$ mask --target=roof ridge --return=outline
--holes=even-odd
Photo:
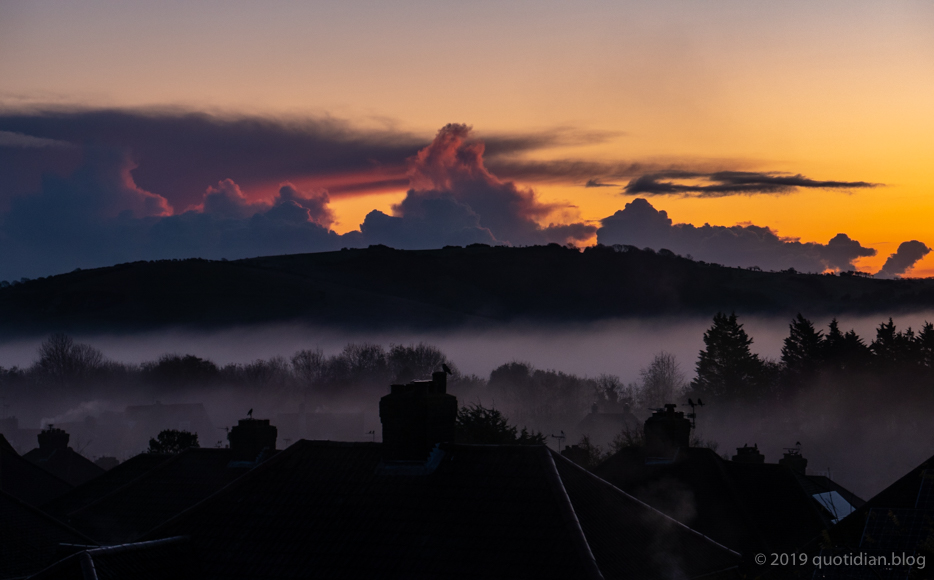
[[[268,470],[270,465],[274,465],[283,460],[282,457],[288,457],[297,452],[295,449],[306,446],[310,441],[301,439],[248,471],[201,500],[185,509],[153,528],[141,534],[138,539],[148,538],[187,515],[191,511],[210,501],[222,493],[237,486],[243,485],[244,480],[249,481],[252,474]]]
[[[61,478],[57,475],[35,463],[29,459],[25,457],[25,454],[21,455],[16,453],[14,448],[14,453],[15,461],[20,461],[21,464],[30,466],[26,469],[31,469],[36,472],[44,474],[70,487],[69,492],[77,487]]]
[[[140,474],[135,478],[112,490],[106,494],[83,506],[73,511],[64,514],[70,516],[80,513],[94,506],[134,485],[139,481],[153,472],[166,469],[166,466],[178,462],[188,449],[184,451],[173,455],[169,458],[152,468]]]
[[[73,487],[67,493],[46,502],[41,506],[44,508],[51,506],[67,496],[75,492],[82,491],[100,483],[99,479],[103,478],[124,466],[138,457],[144,455],[163,456],[163,461],[138,475],[134,478],[122,484],[127,485],[143,475],[154,469],[166,461],[168,461],[174,457],[170,454],[159,454],[141,453],[128,459],[109,470],[98,476]],[[78,508],[72,512],[65,512],[65,515],[75,512],[91,504],[86,504],[82,508]],[[115,491],[122,486],[110,491]],[[96,503],[96,499],[90,503]]]
[[[665,514],[656,508],[618,488],[611,483],[603,479],[565,457],[564,457],[550,449],[547,450],[553,458],[556,454],[567,465],[569,465],[583,473],[588,477],[622,495],[632,501],[643,506],[649,510],[668,520],[692,534],[701,538],[741,558],[742,554],[723,545],[709,537]]]
[[[98,541],[91,538],[73,527],[36,507],[0,489],[0,496],[4,496],[23,507],[29,511],[54,524],[59,526],[94,545],[101,545]]]
[[[586,536],[578,519],[572,503],[554,461],[552,451],[545,446],[541,446],[547,478],[553,491],[557,497],[559,504],[559,511],[570,529],[574,546],[583,563],[588,578],[603,580],[603,576],[593,554]]]

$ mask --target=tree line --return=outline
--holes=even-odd
[[[857,385],[900,385],[899,389],[930,396],[934,378],[934,324],[926,321],[917,332],[910,327],[900,331],[891,318],[877,326],[875,338],[867,342],[853,330],[842,331],[837,320],[833,318],[825,332],[799,313],[789,324],[789,333],[783,342],[780,359],[776,361],[761,357],[750,350],[752,341],[735,314],[718,313],[704,336],[705,348],[699,353],[695,377],[689,388],[694,395],[720,401],[760,402],[765,401],[787,401],[809,390],[821,387],[853,388]]]

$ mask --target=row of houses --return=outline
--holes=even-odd
[[[202,403],[177,403],[165,404],[158,401],[151,404],[126,406],[123,411],[108,410],[76,420],[56,422],[54,426],[68,433],[74,445],[82,455],[98,459],[105,458],[101,464],[106,468],[146,450],[151,437],[162,430],[171,429],[187,431],[198,435],[201,445],[205,447],[224,447],[226,426],[216,426]],[[302,439],[320,439],[358,441],[371,439],[365,428],[363,413],[350,411],[338,412],[322,409],[306,411],[302,403],[297,412],[277,414],[276,421],[281,439],[285,444]],[[0,431],[14,448],[23,453],[35,446],[39,434],[48,424],[36,429],[21,426],[15,416],[0,418]]]
[[[193,448],[174,455],[140,454],[78,485],[71,485],[39,463],[0,441],[0,578],[591,578],[919,578],[930,572],[916,563],[931,551],[934,457],[866,502],[826,477],[809,475],[799,451],[791,448],[778,464],[767,463],[755,447],[741,447],[731,461],[689,444],[690,421],[671,404],[644,421],[644,446],[626,448],[591,470],[578,465],[575,446],[560,453],[541,445],[466,445],[455,440],[456,398],[447,392],[445,373],[435,373],[431,379],[393,386],[380,402],[382,442],[299,440],[280,450],[278,428],[267,420],[244,418],[230,431],[226,448]],[[915,558],[912,565],[823,566],[819,558],[861,553],[877,554],[896,549]],[[807,558],[784,565],[757,562],[757,554],[803,554]],[[50,428],[41,443],[60,451],[68,439]]]

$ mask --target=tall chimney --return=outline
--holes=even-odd
[[[668,458],[672,457],[679,447],[689,447],[691,424],[690,420],[685,417],[683,412],[675,412],[676,404],[666,404],[664,409],[655,411],[645,422],[644,429],[646,453],[646,457],[663,457]]]
[[[67,449],[70,435],[62,429],[54,427],[50,424],[48,428],[38,434],[39,449],[43,455],[48,455],[56,451]]]
[[[271,451],[275,450],[277,438],[277,428],[271,425],[269,419],[255,419],[249,418],[239,420],[238,425],[231,428],[227,436],[233,461],[256,461],[261,452],[267,449]]]
[[[391,393],[380,399],[380,417],[383,429],[383,444],[384,454],[387,459],[396,460],[424,461],[436,443],[454,441],[457,410],[457,398],[446,393],[446,372],[434,372],[430,381],[413,381],[403,385],[391,385]]]

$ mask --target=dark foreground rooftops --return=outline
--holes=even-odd
[[[22,501],[0,490],[0,578],[19,578],[38,571],[54,562],[62,556],[60,544],[94,544],[93,540]]]
[[[777,552],[791,550],[806,543],[834,524],[834,517],[812,495],[811,488],[818,484],[782,465],[725,461],[710,449],[685,447],[677,450],[669,460],[663,461],[650,457],[641,449],[631,448],[621,451],[594,469],[595,474],[722,544],[745,554]],[[804,483],[815,484],[806,490]]]
[[[5,492],[31,505],[40,505],[61,496],[73,488],[73,486],[17,454],[13,448],[0,433],[0,490]]]
[[[75,546],[79,551],[30,577],[29,580],[112,580],[121,579],[144,580],[181,580],[194,579],[190,547],[186,538],[177,537],[154,541],[134,543],[103,547],[85,547]]]
[[[207,497],[250,470],[254,465],[247,462],[234,462],[230,449],[213,449],[191,448],[160,463],[140,476],[89,503],[79,496],[74,498],[80,507],[67,513],[55,512],[65,522],[102,543],[121,543],[135,541],[142,534]]]
[[[51,501],[40,505],[43,510],[59,518],[65,517],[68,513],[73,512],[94,502],[137,479],[156,467],[170,459],[172,455],[147,453],[141,453],[127,460],[97,477],[73,489],[61,496]]]
[[[46,429],[41,431],[38,435],[39,447],[25,453],[23,457],[38,466],[44,469],[73,486],[79,485],[92,479],[104,473],[103,469],[68,446],[69,436],[64,430],[55,428],[51,425]]]
[[[692,577],[707,573],[733,574],[740,556],[617,489],[542,446],[497,446],[441,444],[425,462],[386,462],[381,444],[300,441],[227,487],[146,535],[145,540],[187,535],[200,562],[199,578],[282,578],[305,577],[340,578],[670,578],[676,572]]]

